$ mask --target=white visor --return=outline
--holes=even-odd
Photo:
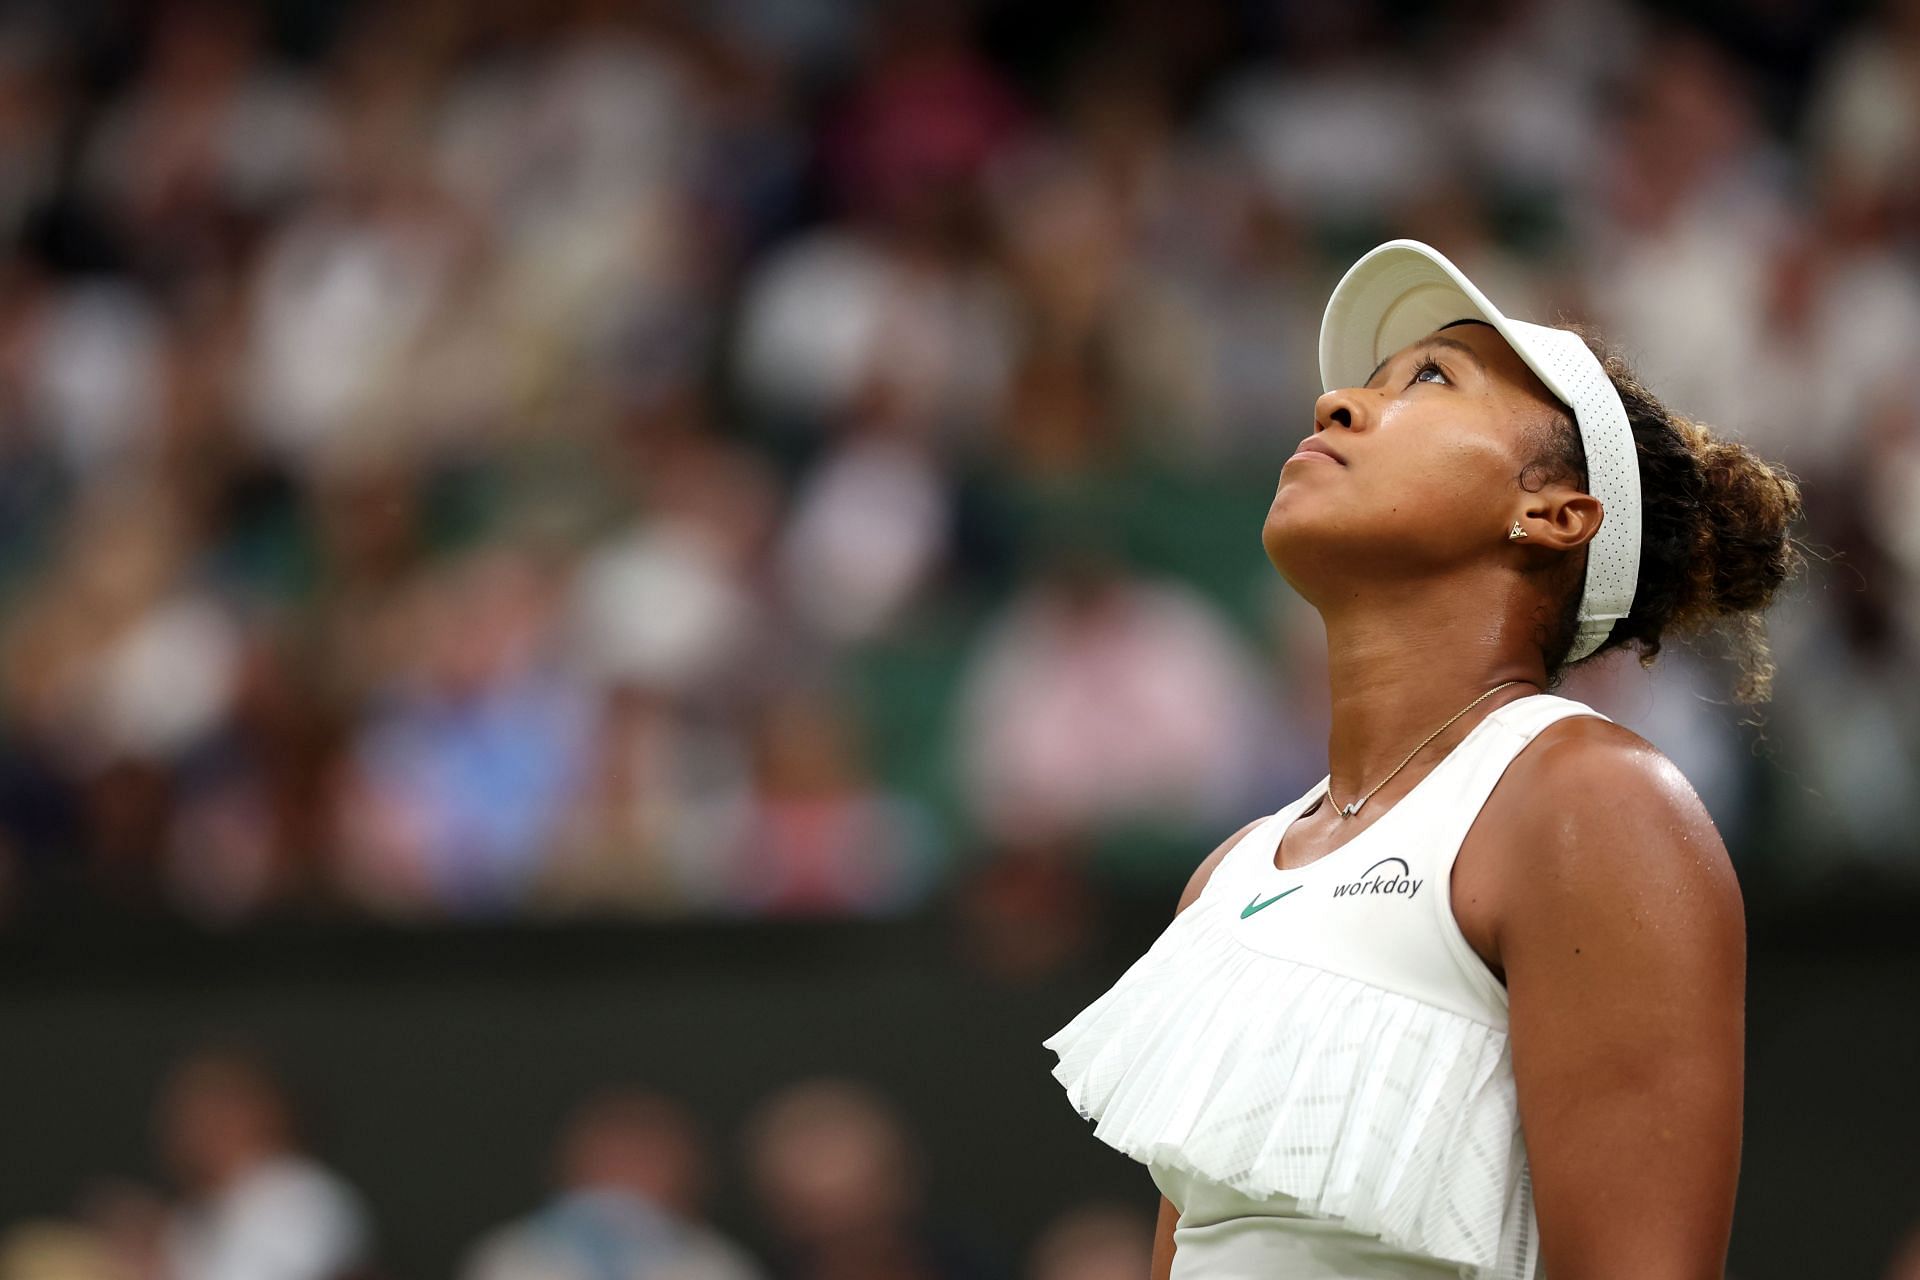
[[[1333,291],[1323,317],[1319,341],[1320,372],[1325,390],[1363,386],[1383,359],[1444,326],[1462,320],[1481,320],[1498,331],[1517,355],[1573,413],[1586,455],[1589,493],[1603,504],[1602,524],[1589,545],[1578,632],[1567,659],[1572,662],[1591,654],[1606,639],[1615,621],[1628,616],[1635,594],[1641,547],[1642,507],[1637,453],[1624,406],[1596,356],[1579,336],[1564,330],[1507,318],[1446,258],[1424,243],[1401,239],[1374,248],[1351,267]]]

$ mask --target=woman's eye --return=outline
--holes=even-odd
[[[1431,361],[1425,361],[1415,369],[1408,385],[1424,381],[1434,381],[1444,385],[1449,381],[1444,372],[1437,364]]]

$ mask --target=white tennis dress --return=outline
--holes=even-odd
[[[1249,831],[1220,861],[1204,891],[1112,988],[1045,1043],[1060,1056],[1054,1073],[1102,1141],[1143,1162],[1178,1213],[1175,1280],[1253,1277],[1299,1280],[1531,1279],[1538,1268],[1534,1216],[1510,1059],[1506,991],[1464,938],[1451,909],[1450,873],[1462,840],[1509,763],[1543,728],[1569,715],[1599,715],[1580,702],[1538,694],[1497,707],[1385,815],[1340,848],[1305,867],[1279,871],[1272,863],[1281,832],[1326,789],[1326,781]]]

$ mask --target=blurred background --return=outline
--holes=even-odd
[[[1513,313],[1597,324],[1670,402],[1788,464],[1805,484],[1810,569],[1775,616],[1776,697],[1754,715],[1709,647],[1584,670],[1567,688],[1652,738],[1695,782],[1740,864],[1754,930],[1746,1172],[1732,1263],[1744,1279],[1920,1276],[1920,1016],[1920,2],[1565,0],[730,0],[11,1],[0,7],[0,1280],[637,1280],[1141,1280],[1155,1198],[1143,1172],[1097,1144],[1052,1084],[1040,1040],[1108,984],[1163,924],[1192,865],[1229,831],[1296,796],[1324,772],[1324,665],[1318,621],[1267,568],[1257,535],[1282,460],[1310,428],[1319,309],[1355,254],[1396,234],[1436,243]]]

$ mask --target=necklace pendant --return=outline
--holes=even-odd
[[[1341,811],[1344,817],[1351,818],[1356,815],[1362,802],[1356,801],[1342,807]]]

